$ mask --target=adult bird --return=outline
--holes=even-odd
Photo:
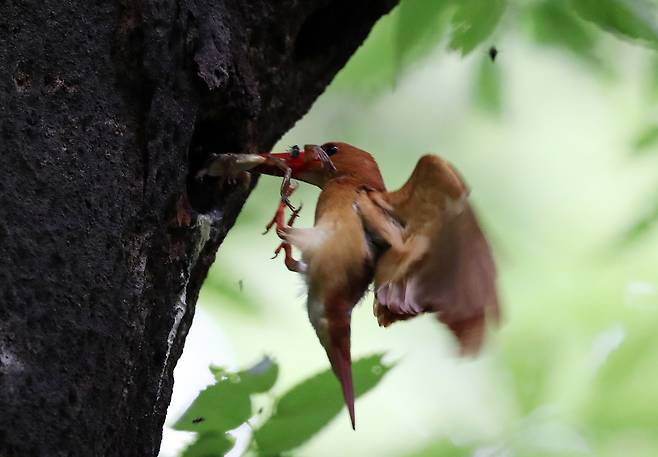
[[[461,178],[447,162],[435,155],[426,155],[420,159],[408,181],[397,191],[387,193],[377,164],[369,153],[345,143],[331,142],[321,146],[309,145],[291,161],[283,154],[274,154],[290,164],[294,178],[316,185],[322,189],[317,205],[314,228],[297,228],[284,224],[285,203],[281,204],[273,221],[283,242],[278,250],[285,249],[287,268],[305,275],[309,291],[307,306],[310,319],[340,381],[354,427],[353,391],[350,362],[350,322],[352,309],[364,294],[374,275],[375,287],[374,311],[381,327],[425,313],[434,313],[457,337],[463,353],[474,353],[480,348],[485,333],[487,317],[498,319],[498,302],[495,281],[495,267],[490,248],[467,201],[468,190]],[[292,258],[290,244],[302,252],[301,262]],[[329,156],[335,170],[331,170],[316,157]]]
[[[350,348],[350,326],[352,309],[363,296],[374,277],[375,289],[374,311],[381,327],[425,313],[433,313],[456,335],[463,353],[475,353],[482,345],[488,316],[498,320],[498,303],[495,279],[495,266],[489,246],[467,201],[468,190],[462,179],[446,161],[434,155],[423,156],[418,162],[410,178],[397,192],[387,192],[376,161],[369,153],[345,143],[331,142],[321,146],[306,145],[303,151],[293,146],[288,152],[252,155],[240,159],[238,169],[284,177],[281,203],[269,227],[275,224],[283,242],[275,252],[286,251],[285,263],[288,268],[304,275],[308,286],[307,310],[310,320],[340,382],[353,429],[355,425],[354,402]],[[292,228],[297,209],[286,225],[284,218],[285,206],[291,207],[288,198],[295,189],[288,184],[290,176],[322,188],[316,208],[313,228]],[[225,166],[210,164],[210,175],[220,175]],[[301,260],[293,259],[291,245],[301,250]]]
[[[352,309],[365,293],[373,277],[376,254],[375,247],[366,234],[361,217],[355,205],[360,192],[364,187],[381,192],[385,191],[383,180],[376,162],[369,154],[339,154],[339,145],[306,146],[303,154],[313,159],[300,160],[299,164],[287,160],[293,171],[292,176],[322,188],[316,207],[314,227],[310,228],[297,228],[284,223],[285,202],[281,203],[273,222],[277,224],[277,233],[283,240],[282,248],[286,250],[286,264],[288,268],[304,275],[308,286],[307,309],[309,318],[339,380],[352,424],[355,428],[354,393],[352,378],[350,346],[350,326]],[[325,155],[330,156],[334,169],[329,169],[315,158]],[[301,251],[301,262],[292,258],[290,244]]]

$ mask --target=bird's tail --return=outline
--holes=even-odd
[[[355,429],[354,390],[352,375],[350,347],[351,310],[353,306],[350,301],[339,297],[333,300],[327,300],[331,305],[327,306],[321,301],[313,299],[318,296],[313,289],[309,289],[309,299],[307,304],[310,320],[322,345],[325,350],[334,372],[341,386],[343,395],[350,417],[352,428]]]
[[[355,429],[354,389],[353,386],[350,349],[350,343],[349,338],[332,339],[330,346],[327,350],[328,356],[334,372],[338,379],[341,385],[344,398],[350,417],[352,428]]]

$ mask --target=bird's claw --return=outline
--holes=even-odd
[[[276,214],[271,221],[266,225],[265,229],[262,233],[262,235],[266,235],[270,230],[272,226],[276,223],[276,216],[277,218]]]
[[[273,259],[277,258],[281,250],[284,250],[285,254],[284,262],[288,270],[299,273],[305,273],[305,267],[304,263],[297,260],[292,257],[292,248],[289,242],[283,241],[277,248],[274,252],[274,256],[271,258]]]
[[[268,222],[262,235],[266,234],[270,231],[273,226],[277,225],[277,234],[279,229],[283,224],[283,215],[284,209],[287,205],[284,199],[282,199],[272,219]]]
[[[298,208],[296,209],[292,209],[292,213],[288,221],[288,225],[291,226],[299,215],[303,207],[303,203],[301,201],[300,204]]]
[[[277,233],[281,238],[280,230],[283,226],[284,211],[287,206],[292,212],[287,225],[291,225],[298,216],[303,206],[301,202],[298,208],[292,205],[288,197],[295,191],[297,186],[292,183],[291,184],[284,189],[283,188],[279,205],[272,220],[267,224],[263,235],[267,234],[275,224],[277,227]]]
[[[298,210],[292,204],[287,196],[283,196],[281,200],[293,213],[298,212]]]
[[[281,242],[278,247],[275,249],[274,254],[271,258],[272,259],[276,259],[278,256],[281,250],[285,248],[285,242]]]
[[[267,230],[269,230],[272,225],[276,225],[276,233],[279,238],[284,239],[288,228],[294,225],[295,220],[299,217],[299,214],[303,207],[302,202],[297,209],[293,210],[286,224],[285,225],[281,224],[282,216],[276,215],[272,222],[268,225]]]

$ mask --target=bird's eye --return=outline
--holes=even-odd
[[[325,144],[327,145],[323,145],[322,148],[328,156],[331,156],[337,153],[338,151],[338,147],[334,144]]]
[[[300,149],[298,145],[294,145],[290,147],[290,153],[292,158],[298,158],[300,154]]]

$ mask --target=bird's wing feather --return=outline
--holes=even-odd
[[[487,316],[498,316],[498,302],[495,282],[496,272],[490,248],[466,199],[468,192],[462,180],[448,163],[436,156],[424,156],[419,161],[409,180],[397,191],[388,193],[363,193],[356,200],[365,226],[374,238],[383,240],[388,246],[377,262],[375,277],[375,313],[381,325],[385,326],[398,320],[407,319],[423,312],[436,312],[438,318],[448,326],[459,340],[464,352],[474,352],[480,347],[484,334]]]

